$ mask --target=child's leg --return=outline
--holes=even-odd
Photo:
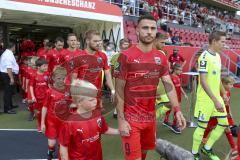
[[[50,159],[54,157],[53,155],[55,151],[56,139],[48,139],[48,159]]]
[[[206,129],[205,130],[203,138],[207,138],[210,132],[216,127],[217,123],[217,119],[215,118],[211,118],[209,122],[208,121],[208,125]]]
[[[166,112],[164,120],[164,123],[168,123],[169,121],[169,116],[171,112],[171,110],[170,110]]]
[[[229,127],[225,129],[225,134],[229,143],[231,147],[231,149],[235,149],[236,147],[232,134],[230,128]]]

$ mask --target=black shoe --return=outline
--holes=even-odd
[[[171,129],[172,127],[171,123],[167,122],[163,122],[162,124],[167,127]]]
[[[20,107],[18,105],[14,105],[10,107],[12,108],[12,109]]]
[[[113,114],[113,118],[117,119],[117,114]]]
[[[10,114],[16,114],[16,112],[12,110],[10,110],[3,113]]]
[[[194,158],[194,160],[201,160],[200,154],[198,152],[197,154],[193,154]]]
[[[175,125],[172,125],[171,129],[174,133],[179,134],[181,134],[181,130],[179,129],[180,128]]]
[[[48,151],[48,158],[46,159],[51,160],[54,158],[54,151],[50,151],[52,150]]]

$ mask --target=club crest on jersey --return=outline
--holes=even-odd
[[[75,61],[71,60],[70,59],[69,64],[70,69],[73,69],[74,67],[74,62]]]
[[[46,81],[48,80],[48,76],[46,74],[44,77],[45,82]]]
[[[161,60],[160,57],[154,57],[155,61],[156,64],[159,65],[161,64]]]
[[[98,127],[100,127],[101,129],[102,125],[102,121],[100,117],[98,120],[97,118]]]
[[[101,57],[98,57],[97,59],[98,63],[102,63],[102,61],[103,61]]]
[[[65,92],[64,96],[67,97],[71,96],[70,95],[70,93],[69,92]]]

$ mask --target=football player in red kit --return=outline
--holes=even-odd
[[[182,68],[181,64],[175,63],[173,66],[172,75],[171,73],[171,78],[176,90],[178,101],[180,105],[181,103],[181,95],[183,94],[186,100],[188,100],[188,96],[187,95],[181,86],[181,81],[180,77],[182,72]],[[181,131],[178,127],[176,123],[176,112],[174,112],[174,117],[172,125],[169,122],[169,116],[171,112],[171,110],[170,110],[166,112],[165,118],[163,124],[164,125],[168,127],[175,133],[180,134],[181,132]]]
[[[73,105],[71,105],[76,107],[75,115],[78,115],[78,120],[65,121],[62,126],[60,132],[59,136],[60,150],[61,160],[102,160],[101,134],[106,134],[115,135],[119,134],[119,130],[108,127],[108,126],[103,117],[99,114],[93,114],[97,104],[97,99],[96,99],[98,92],[96,87],[92,84],[84,80],[74,79],[71,84],[70,91],[73,101]]]
[[[113,85],[112,78],[110,70],[110,66],[108,64],[106,55],[102,52],[100,51],[101,47],[101,44],[102,40],[99,32],[95,30],[90,30],[86,32],[86,42],[87,46],[86,49],[81,52],[81,56],[77,58],[75,63],[80,64],[79,66],[77,78],[80,79],[88,81],[96,86],[99,92],[98,97],[101,97],[102,83],[102,71],[104,71],[104,75],[106,79],[106,82],[111,91],[112,96],[114,96],[115,92],[114,86]],[[102,105],[101,103],[101,99],[98,99],[98,105],[96,106]]]
[[[153,48],[153,42],[156,36],[157,30],[157,25],[153,16],[146,15],[139,18],[136,32],[139,40],[138,44],[121,53],[118,59],[118,64],[116,64],[114,72],[116,79],[116,85],[117,109],[119,129],[122,139],[125,157],[126,160],[146,160],[146,155],[148,150],[154,150],[156,143],[156,112],[155,108],[156,96],[156,92],[159,81],[159,78],[161,78],[170,101],[176,114],[179,126],[182,130],[186,125],[186,121],[181,112],[176,97],[176,92],[174,86],[168,73],[167,61],[165,56],[160,52]]]
[[[50,42],[48,38],[44,38],[42,44],[43,46],[37,50],[37,56],[40,57],[42,55],[44,55],[45,51],[48,50],[47,43],[49,43]]]
[[[42,110],[42,114],[41,129],[48,139],[48,159],[52,159],[54,156],[56,141],[58,137],[59,131],[59,126],[61,125],[61,121],[57,119],[57,118],[54,111],[55,103],[60,100],[66,97],[64,93],[66,87],[64,82],[67,75],[67,72],[65,68],[58,66],[56,67],[55,67],[51,76],[52,82],[52,86],[50,86],[45,95],[45,97]]]
[[[43,105],[43,101],[46,95],[46,92],[48,88],[48,83],[49,79],[48,75],[47,70],[48,65],[46,60],[42,58],[39,58],[36,62],[37,71],[35,75],[36,76],[31,77],[29,84],[30,87],[29,87],[32,99],[32,102],[36,102],[34,104],[34,109],[37,110],[36,117],[37,117],[38,127],[38,131],[41,132],[41,112]]]
[[[233,136],[231,132],[231,127],[233,127],[235,126],[234,123],[231,113],[230,104],[230,98],[231,94],[230,91],[233,86],[233,81],[231,77],[223,77],[222,79],[222,83],[225,90],[226,94],[227,97],[225,101],[225,105],[227,113],[228,123],[229,123],[229,127],[225,129],[225,134],[230,145],[232,150],[236,150],[236,145],[234,141]],[[211,118],[206,129],[204,133],[203,139],[203,143],[206,143],[207,139],[208,136],[211,131],[215,128],[218,123],[217,118]],[[222,93],[221,96],[223,96]]]
[[[48,67],[48,72],[51,73],[52,73],[53,70],[55,66],[60,64],[61,62],[61,54],[64,49],[63,50],[64,44],[64,39],[61,37],[57,37],[55,40],[55,48],[51,49],[48,53],[47,55]]]

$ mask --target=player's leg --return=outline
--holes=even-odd
[[[233,136],[231,131],[229,127],[228,126],[225,130],[225,134],[230,145],[232,150],[236,149],[236,144],[235,144]]]
[[[168,127],[171,128],[171,124],[169,122],[169,118],[171,111],[171,109],[165,113],[164,122],[163,120],[163,125]]]
[[[56,144],[56,139],[48,139],[48,154],[47,152],[48,156],[48,160],[55,158],[54,157],[55,148]]]
[[[195,108],[194,116],[197,120],[198,127],[195,130],[193,136],[192,154],[194,155],[194,159],[197,160],[201,159],[199,153],[199,149],[202,142],[203,137],[205,130],[206,129],[212,113],[214,108],[214,106],[210,103],[202,102],[197,100]]]
[[[156,144],[156,123],[154,122],[150,122],[146,123],[143,123],[143,129],[141,130],[141,134],[140,138],[141,143],[142,155],[142,160],[145,160],[146,159],[148,150],[155,150]]]
[[[216,156],[212,150],[212,148],[214,144],[221,136],[225,130],[226,127],[228,127],[228,123],[227,116],[219,116],[218,118],[217,116],[218,124],[212,131],[207,142],[204,146],[201,151],[211,159],[214,160],[220,160],[217,155]],[[221,114],[223,115],[224,113],[217,112],[219,113],[217,114]]]
[[[176,111],[175,113],[174,111],[174,116],[172,126],[172,130],[174,133],[181,134],[181,131],[177,125]]]
[[[124,154],[125,160],[141,160],[141,149],[140,136],[141,124],[139,123],[134,122],[130,122],[131,129],[130,136],[122,137],[122,141]]]

